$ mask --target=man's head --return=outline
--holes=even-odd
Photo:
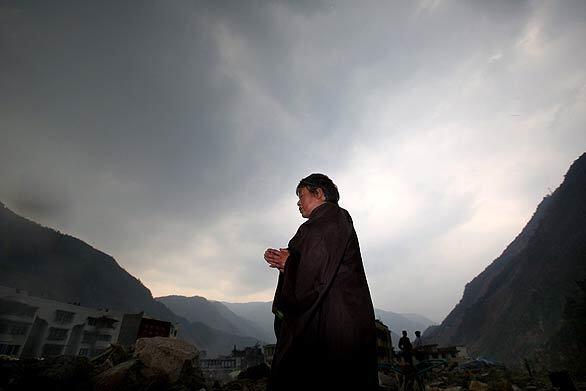
[[[407,332],[408,331],[404,330],[403,329],[402,334],[405,338],[407,336]]]
[[[419,331],[415,331],[416,338],[417,336],[419,338],[421,336],[421,332]]]
[[[317,195],[318,189],[321,189],[324,194],[326,202],[331,202],[337,204],[340,198],[337,186],[333,182],[329,177],[323,174],[318,173],[314,173],[302,179],[297,186],[296,191],[297,195],[299,193],[299,189],[304,187],[308,189],[313,194]]]
[[[331,202],[337,204],[339,200],[339,193],[337,187],[330,178],[323,174],[314,173],[305,178],[300,181],[296,189],[299,200],[297,204],[303,217],[308,218],[316,207],[326,202]]]

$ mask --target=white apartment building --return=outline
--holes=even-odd
[[[12,288],[0,286],[0,355],[7,355],[23,358],[49,357],[63,354],[87,356],[94,356],[102,352],[112,343],[117,341],[124,313],[105,309],[97,309],[85,307],[75,304],[65,303],[39,297],[29,296],[26,292]]]

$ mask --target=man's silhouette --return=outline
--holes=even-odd
[[[423,349],[423,343],[421,337],[421,332],[419,331],[415,331],[415,335],[416,337],[413,343],[413,353],[416,359],[420,361],[423,360],[424,356]]]
[[[398,346],[405,361],[409,363],[410,364],[412,364],[412,345],[410,340],[407,336],[407,331],[403,329],[402,334],[404,336],[402,336],[399,341]]]

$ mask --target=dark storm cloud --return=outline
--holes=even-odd
[[[41,179],[34,181],[22,181],[19,188],[13,189],[13,192],[8,194],[8,199],[6,200],[10,206],[17,209],[26,215],[33,216],[39,216],[46,219],[63,219],[67,214],[67,210],[69,201],[61,194],[60,189],[56,189],[53,183],[46,183]]]
[[[254,171],[259,162],[255,157],[259,151],[237,139],[231,114],[235,101],[243,98],[239,82],[217,71],[220,61],[213,27],[217,22],[212,17],[222,10],[210,11],[211,5],[186,2],[167,7],[157,2],[125,3],[113,2],[14,5],[21,8],[5,25],[5,56],[8,60],[2,73],[3,131],[11,143],[3,148],[5,178],[14,175],[14,163],[18,162],[19,176],[10,180],[19,183],[45,167],[51,167],[57,177],[66,177],[70,188],[75,186],[75,200],[86,191],[107,193],[120,190],[119,186],[132,186],[138,194],[132,201],[136,208],[157,206],[153,213],[198,216],[211,210],[201,199],[213,199],[219,209],[229,207],[229,192],[246,184],[246,172]],[[184,210],[190,199],[194,201],[191,210]],[[228,9],[241,17],[238,9]]]
[[[320,171],[330,174],[341,187],[342,204],[350,209],[361,235],[373,296],[382,308],[442,316],[458,299],[458,288],[438,295],[437,303],[409,295],[409,282],[392,279],[396,273],[424,280],[429,290],[440,292],[447,277],[462,285],[484,267],[514,237],[548,186],[556,187],[566,166],[584,150],[584,53],[577,49],[584,33],[584,2],[435,2],[274,1],[3,2],[0,11],[0,200],[30,217],[82,238],[117,257],[120,263],[147,283],[156,294],[203,294],[215,299],[270,298],[275,276],[259,259],[266,245],[284,245],[302,220],[296,215],[294,189],[301,176]]]

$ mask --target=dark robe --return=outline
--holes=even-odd
[[[302,224],[288,245],[289,255],[284,272],[280,274],[272,309],[276,316],[277,343],[273,359],[269,389],[274,391],[289,390],[375,390],[377,384],[376,331],[373,307],[361,257],[357,236],[350,216],[347,211],[332,203],[324,203],[316,208],[306,222]]]

